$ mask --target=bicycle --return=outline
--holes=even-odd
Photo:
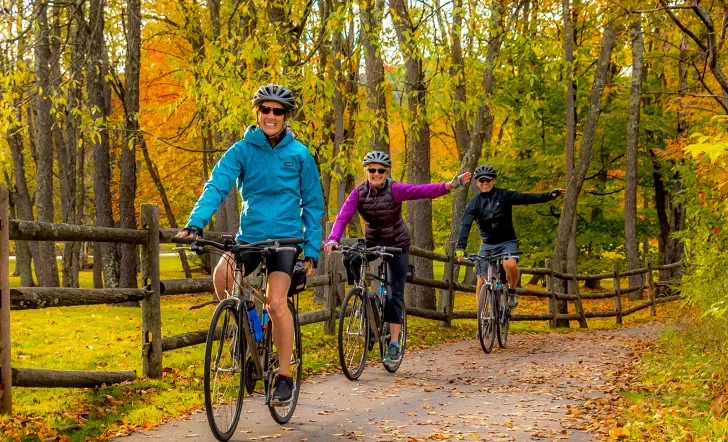
[[[497,335],[499,347],[505,349],[508,336],[511,317],[511,311],[517,304],[515,293],[511,293],[502,265],[503,260],[516,256],[518,253],[503,252],[498,254],[487,254],[483,256],[468,253],[466,257],[477,264],[479,262],[486,266],[487,270],[486,278],[481,288],[478,298],[478,310],[477,314],[478,324],[478,337],[483,351],[487,354],[491,352]]]
[[[288,306],[294,321],[294,337],[291,361],[291,374],[294,381],[294,387],[292,399],[284,403],[276,403],[270,398],[279,367],[279,359],[272,340],[273,323],[269,321],[266,308],[266,293],[267,275],[265,269],[265,256],[277,251],[297,251],[296,247],[289,247],[303,242],[303,238],[290,238],[262,241],[249,244],[236,244],[230,237],[220,243],[199,238],[191,242],[190,249],[199,254],[212,252],[209,247],[232,254],[234,259],[234,283],[231,293],[217,305],[209,326],[205,352],[204,371],[204,393],[207,418],[212,432],[219,441],[226,441],[232,437],[240,419],[245,389],[251,395],[258,381],[263,380],[265,402],[273,419],[280,424],[288,422],[293,415],[299,395],[302,370],[302,354],[300,325],[298,321],[298,298],[296,294],[305,288],[305,272],[301,261],[297,263],[288,296]],[[243,275],[243,256],[247,253],[261,253],[260,282],[257,289],[248,284]],[[256,300],[263,305],[259,317],[255,305]],[[303,275],[303,288],[299,281]]]
[[[340,365],[347,379],[354,381],[360,377],[364,369],[368,354],[373,348],[375,342],[379,341],[380,353],[385,370],[391,373],[396,372],[400,366],[405,353],[406,335],[406,308],[403,312],[402,325],[398,340],[400,351],[400,360],[393,364],[388,364],[384,361],[390,340],[389,323],[384,322],[384,312],[389,298],[387,288],[388,274],[386,262],[379,263],[377,275],[368,273],[368,263],[380,257],[392,257],[392,253],[401,253],[401,248],[379,246],[367,248],[363,240],[359,239],[353,246],[338,246],[337,253],[358,255],[361,259],[359,278],[345,297],[341,307],[338,331],[338,349]],[[379,294],[373,293],[369,288],[366,276],[381,282]]]

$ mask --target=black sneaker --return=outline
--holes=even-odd
[[[385,363],[390,363],[394,364],[400,361],[401,357],[399,346],[390,342],[387,354],[384,360]]]
[[[507,303],[508,308],[509,308],[513,309],[517,307],[519,303],[519,297],[516,293],[515,288],[508,288]]]
[[[290,402],[295,388],[292,378],[287,376],[278,375],[276,379],[273,392],[271,396],[271,404],[280,404]]]

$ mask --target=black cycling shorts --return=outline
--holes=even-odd
[[[295,246],[297,251],[284,250],[271,253],[265,255],[267,274],[278,271],[285,273],[292,277],[295,265],[302,250],[299,246]],[[252,251],[248,253],[244,253],[242,257],[244,269],[244,276],[247,276],[256,270],[262,262],[263,257],[261,253],[256,251]]]

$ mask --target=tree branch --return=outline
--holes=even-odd
[[[666,0],[659,0],[660,4],[662,5],[666,12],[677,26],[687,35],[696,42],[696,43],[703,51],[707,51],[708,49],[705,45],[695,34],[682,24],[672,11],[676,7],[671,7],[666,4]]]

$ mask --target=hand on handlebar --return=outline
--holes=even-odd
[[[203,230],[197,227],[193,226],[188,226],[178,232],[175,236],[175,238],[186,239],[195,239],[203,237]]]
[[[324,246],[324,250],[328,252],[328,254],[332,254],[335,250],[339,249],[339,245],[338,242],[334,241],[328,241]]]

